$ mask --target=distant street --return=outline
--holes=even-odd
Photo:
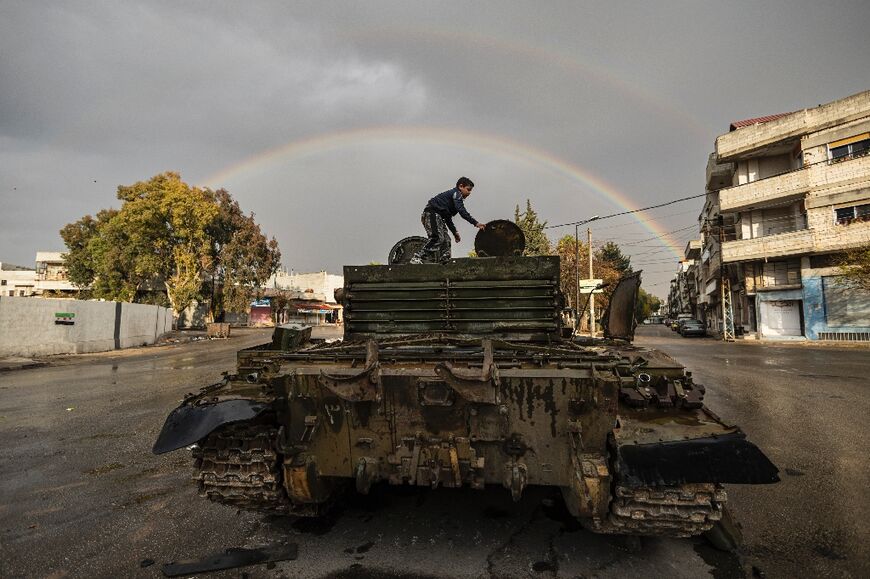
[[[660,324],[639,327],[637,344],[657,347],[671,354],[693,372],[696,381],[707,386],[706,404],[726,421],[740,425],[752,441],[762,448],[780,469],[781,483],[768,486],[728,486],[732,512],[744,527],[746,559],[769,576],[840,577],[870,577],[870,503],[866,490],[870,471],[868,419],[870,412],[870,349],[863,347],[835,347],[810,343],[762,344],[747,342],[725,343],[708,338],[683,338]]]
[[[79,357],[45,367],[0,373],[0,577],[159,577],[162,563],[201,557],[231,547],[253,547],[285,541],[299,543],[299,559],[269,567],[261,565],[210,575],[220,577],[391,577],[734,577],[757,576],[867,576],[866,426],[867,402],[861,396],[868,350],[841,350],[798,347],[774,348],[683,339],[660,326],[640,330],[642,344],[655,343],[678,356],[708,388],[708,403],[726,419],[738,422],[784,471],[781,485],[729,489],[732,504],[747,537],[746,559],[714,551],[702,540],[644,540],[639,551],[621,538],[591,535],[568,518],[558,495],[531,487],[516,505],[505,489],[433,491],[376,486],[370,496],[348,499],[334,514],[322,520],[294,520],[238,511],[200,499],[189,479],[190,457],[184,450],[155,458],[149,451],[165,417],[185,393],[219,380],[222,371],[233,369],[235,350],[269,340],[268,330],[240,331],[230,341],[206,341]]]

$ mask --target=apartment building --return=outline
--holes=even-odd
[[[690,314],[695,318],[697,311],[697,290],[695,270],[696,265],[694,260],[688,258],[680,261],[678,270],[670,285],[667,301],[667,313],[669,317],[676,318],[678,314]]]
[[[870,296],[846,286],[834,265],[843,250],[870,244],[870,90],[817,107],[732,123],[729,132],[717,137],[715,158],[708,163],[707,187],[708,193],[703,220],[716,241],[710,240],[710,261],[704,291],[715,290],[709,285],[715,278],[714,243],[718,243],[725,276],[731,276],[735,323],[751,335],[766,338],[798,338],[834,340],[870,340]]]

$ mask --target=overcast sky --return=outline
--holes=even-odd
[[[870,88],[870,2],[700,2],[404,2],[70,2],[0,1],[0,261],[32,266],[36,250],[64,250],[58,231],[66,223],[118,203],[115,189],[172,169],[193,185],[227,188],[280,244],[286,268],[339,273],[341,265],[384,261],[394,241],[421,232],[420,212],[431,195],[450,188],[462,174],[477,182],[466,206],[479,221],[513,217],[514,207],[528,198],[544,220],[557,224],[703,193],[706,158],[731,121],[815,106]],[[645,213],[646,225],[626,216],[593,223],[593,237],[621,243],[644,274],[644,287],[663,297],[676,266],[675,249],[694,236],[702,199]],[[474,228],[459,219],[461,240],[453,254],[463,256],[473,247]],[[568,227],[550,230],[552,240],[574,231]]]

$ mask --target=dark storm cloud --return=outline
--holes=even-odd
[[[473,2],[440,3],[6,2],[0,6],[0,260],[31,264],[36,249],[61,249],[57,230],[64,224],[113,203],[115,187],[173,169],[195,184],[221,173],[245,209],[256,211],[266,230],[280,239],[287,267],[336,270],[342,262],[381,259],[393,240],[418,231],[417,213],[428,195],[451,185],[457,174],[467,172],[479,182],[470,206],[477,218],[509,217],[515,204],[530,196],[540,214],[554,223],[621,209],[578,177],[567,177],[554,168],[557,161],[599,178],[642,205],[703,191],[704,167],[714,139],[732,120],[812,106],[867,89],[870,54],[865,28],[870,9],[866,2],[809,3],[611,2],[597,4]],[[325,139],[326,144],[232,173],[226,169],[288,143],[380,126],[451,128],[455,142],[346,138]],[[475,134],[512,143],[539,161],[527,163],[486,146],[460,147]],[[596,235],[629,242],[651,236],[641,225],[600,223]],[[656,212],[663,231],[695,222],[701,204]],[[648,281],[662,284],[670,275],[667,266],[649,266]],[[691,237],[692,231],[673,234],[679,244]],[[663,249],[658,260],[674,257]]]

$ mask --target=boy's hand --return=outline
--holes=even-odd
[[[454,233],[454,238],[457,243],[459,243],[461,240],[461,238],[458,232],[456,233]]]
[[[478,223],[476,226],[477,228],[481,230],[485,229],[485,228],[487,224],[485,223]]]

